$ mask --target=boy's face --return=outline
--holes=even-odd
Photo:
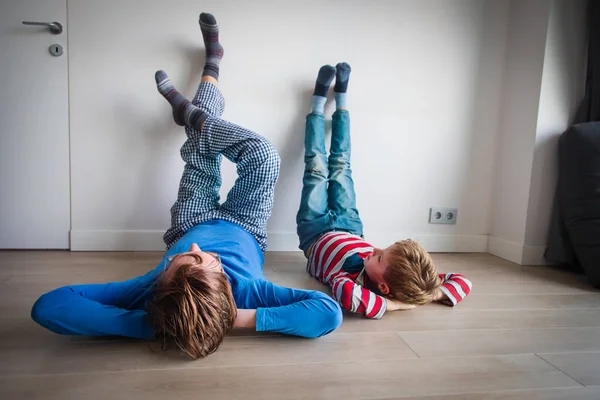
[[[385,282],[383,276],[389,264],[389,253],[391,246],[385,249],[381,249],[375,248],[372,254],[368,256],[364,259],[364,264],[365,272],[371,281],[376,284],[380,292],[385,295],[389,293],[389,287]]]

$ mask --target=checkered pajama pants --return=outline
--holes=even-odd
[[[206,81],[200,84],[192,103],[212,115],[204,123],[201,131],[186,126],[187,140],[181,148],[181,155],[186,164],[180,183],[177,199],[171,209],[171,227],[164,235],[164,241],[168,249],[191,228],[198,224],[209,220],[220,219],[232,222],[240,225],[256,238],[262,250],[265,251],[267,244],[267,222],[272,212],[275,186],[279,174],[280,158],[274,146],[263,137],[244,128],[221,119],[224,109],[224,98],[216,86]],[[237,164],[238,177],[225,202],[220,204],[219,189],[222,183],[221,172],[222,156]]]

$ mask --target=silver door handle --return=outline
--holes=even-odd
[[[59,22],[55,22],[49,23],[41,22],[23,21],[22,23],[25,25],[44,26],[48,27],[51,33],[54,34],[59,34],[63,32],[63,26]]]

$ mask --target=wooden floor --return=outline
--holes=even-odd
[[[146,343],[120,339],[106,340],[60,336],[46,331],[32,322],[29,314],[32,304],[42,293],[65,284],[101,282],[124,279],[143,274],[160,260],[161,254],[152,253],[0,252],[0,400],[20,399],[115,399],[329,399],[394,399],[398,398],[462,400],[487,399],[567,399],[571,400],[600,399],[600,293],[589,288],[580,277],[545,267],[520,267],[486,254],[434,254],[441,272],[462,272],[474,282],[472,295],[455,308],[432,304],[409,311],[390,313],[377,322],[348,314],[339,329],[324,338],[313,340],[238,332],[228,338],[218,352],[201,361],[189,361],[175,352],[152,352]],[[266,276],[278,284],[327,291],[305,273],[303,256],[297,253],[267,253]]]

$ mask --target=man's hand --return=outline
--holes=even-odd
[[[256,309],[238,309],[236,318],[234,322],[234,328],[250,328],[255,329],[256,325]]]
[[[387,306],[387,311],[406,310],[412,309],[416,307],[417,306],[413,305],[406,304],[395,299],[392,299],[386,298]]]

